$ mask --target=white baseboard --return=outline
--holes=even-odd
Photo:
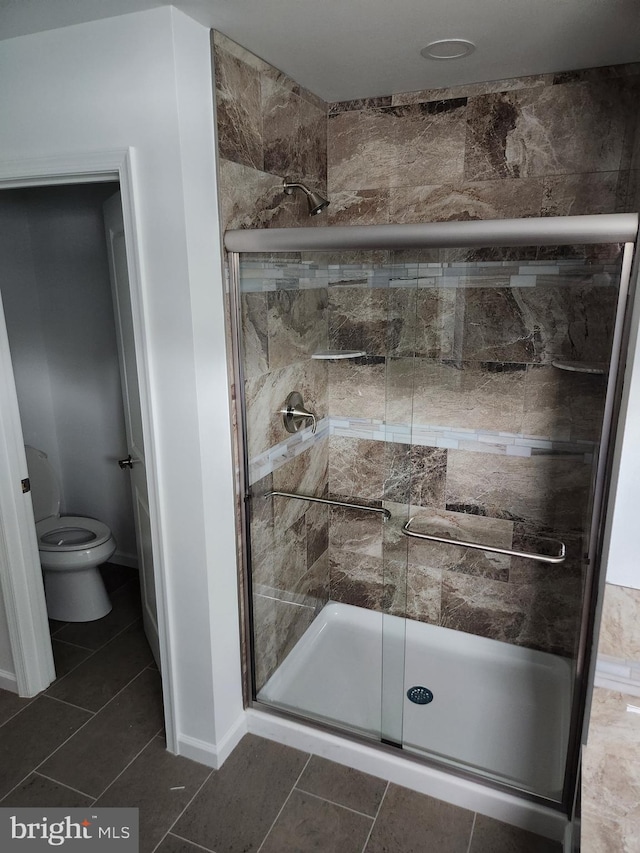
[[[17,679],[15,674],[4,670],[0,670],[0,688],[18,694]]]
[[[218,770],[247,732],[247,724],[246,715],[244,711],[228,732],[221,739],[216,745],[179,733],[177,737],[177,754]]]
[[[109,560],[110,563],[136,569],[138,568],[138,561],[135,555],[131,555],[116,551]]]

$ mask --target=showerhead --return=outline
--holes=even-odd
[[[291,182],[286,176],[283,180],[283,188],[285,193],[291,195],[295,189],[300,189],[305,193],[309,207],[309,215],[316,215],[328,206],[330,202],[318,193],[310,189],[304,184],[296,182]]]

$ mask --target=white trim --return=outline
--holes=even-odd
[[[119,167],[119,174],[129,281],[143,433],[145,448],[149,509],[155,582],[157,617],[159,639],[167,749],[171,752],[176,752],[176,717],[173,670],[175,664],[171,651],[168,605],[165,580],[164,545],[160,512],[160,493],[157,472],[157,451],[153,426],[151,391],[151,373],[148,357],[148,339],[145,319],[151,314],[145,302],[143,286],[144,270],[140,250],[139,230],[134,203],[134,192],[135,182],[133,149],[127,149]]]
[[[182,734],[177,735],[178,754],[215,769],[220,768],[247,732],[247,717],[244,711],[232,727],[221,739],[216,745]]]
[[[177,738],[177,754],[181,756],[195,761],[206,766],[218,769],[218,765],[217,752],[215,746],[202,740],[178,733]]]
[[[118,550],[116,551],[109,560],[110,563],[136,569],[138,569],[138,560],[136,555],[126,554]]]
[[[124,161],[130,156],[127,148],[109,151],[86,152],[52,157],[7,161],[0,162],[0,185],[2,189],[82,183],[91,183],[103,180],[118,180]]]
[[[638,415],[640,411],[640,253],[636,251],[630,284],[632,307],[628,333],[629,337],[625,361],[621,365],[624,375],[611,468],[612,472],[609,490],[610,497],[607,509],[602,549],[602,562],[606,569],[606,583],[640,590],[640,573],[636,557],[634,534],[636,519],[636,486],[640,469],[640,462],[637,454],[638,432]]]
[[[0,670],[0,689],[6,690],[14,693],[18,693],[17,680],[15,674],[4,670]]]
[[[121,193],[131,293],[134,333],[138,363],[140,398],[148,463],[147,468],[154,562],[167,749],[176,752],[176,723],[173,669],[166,596],[164,556],[157,471],[157,456],[153,426],[150,371],[147,355],[146,309],[142,284],[144,273],[139,247],[139,230],[135,202],[135,165],[133,148],[73,153],[54,157],[0,162],[0,190],[19,187],[96,182],[107,179],[119,180]],[[29,499],[21,502],[15,493],[21,478],[27,476],[19,416],[4,406],[7,388],[15,388],[6,341],[7,353],[0,353],[0,365],[5,364],[5,375],[0,374],[0,476],[0,493],[0,569],[17,680],[20,695],[33,695],[46,687],[55,678],[41,572]],[[31,543],[27,554],[24,550],[25,542]],[[22,582],[23,589],[14,588]]]
[[[477,812],[557,841],[563,840],[567,819],[561,812],[518,797],[409,760],[399,750],[397,755],[314,728],[252,708],[246,711],[249,732],[322,757],[444,801]]]

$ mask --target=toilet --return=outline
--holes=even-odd
[[[116,544],[108,526],[93,518],[77,516],[60,516],[60,490],[56,476],[44,452],[29,446],[25,446],[40,559],[43,572],[48,615],[51,619],[68,622],[85,622],[100,619],[111,611],[111,604],[101,575],[97,567],[108,560],[116,550]]]

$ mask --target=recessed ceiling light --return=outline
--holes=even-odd
[[[475,43],[464,39],[443,39],[432,42],[420,51],[422,56],[429,59],[456,59],[465,57],[471,54],[475,49]]]

